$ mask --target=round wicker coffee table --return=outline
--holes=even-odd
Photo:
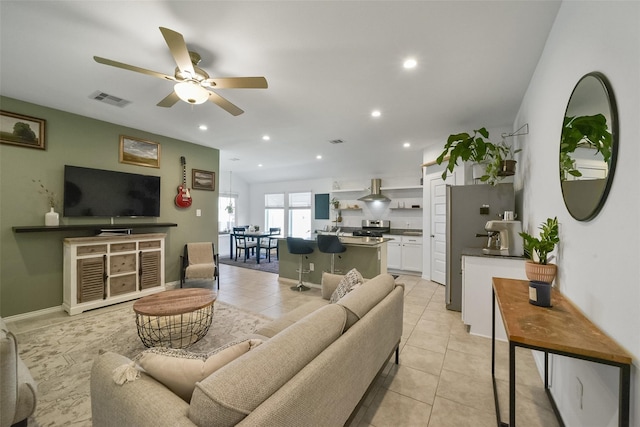
[[[146,347],[186,348],[193,344],[206,335],[212,322],[213,310],[213,304],[216,298],[216,293],[208,289],[196,288],[185,288],[161,292],[141,298],[133,304],[133,309],[136,314],[136,323],[139,337]]]

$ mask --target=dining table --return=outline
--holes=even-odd
[[[261,242],[263,238],[272,237],[278,237],[277,235],[273,235],[268,231],[247,231],[243,234],[247,238],[256,240],[256,263],[260,265],[260,258]],[[231,233],[230,244],[230,258],[233,259],[234,257],[234,244],[236,233]]]

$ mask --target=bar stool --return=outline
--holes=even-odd
[[[331,273],[333,274],[336,272],[335,267],[335,253],[342,253],[346,251],[346,247],[342,243],[336,235],[317,235],[317,243],[319,251],[325,253],[331,253]],[[336,270],[339,272],[341,270]]]
[[[290,254],[300,255],[299,267],[297,271],[299,274],[299,281],[297,286],[292,286],[290,289],[300,291],[306,291],[310,289],[308,286],[303,285],[302,278],[303,273],[308,273],[310,270],[303,270],[303,260],[304,256],[314,252],[314,248],[306,241],[300,238],[287,237],[287,247]]]

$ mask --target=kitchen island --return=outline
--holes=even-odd
[[[345,252],[335,255],[335,269],[344,274],[354,267],[366,278],[372,278],[380,274],[387,273],[387,243],[390,239],[386,238],[370,237],[340,236],[340,240],[347,248]],[[310,268],[311,263],[313,267],[313,271],[303,274],[303,282],[320,285],[323,271],[330,272],[331,254],[319,252],[315,238],[307,240],[314,249],[314,253],[308,254],[303,263],[305,270]],[[299,255],[290,254],[287,247],[286,239],[279,239],[279,277],[285,279],[291,279],[297,282],[298,278]]]

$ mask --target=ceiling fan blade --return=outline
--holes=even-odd
[[[180,100],[180,99],[175,91],[173,91],[156,105],[162,107],[171,107]]]
[[[267,88],[268,86],[266,79],[263,77],[232,77],[228,78],[211,78],[206,80],[205,82],[211,82],[210,86],[217,89],[236,88]]]
[[[183,36],[179,33],[164,27],[159,27],[174,59],[180,71],[185,71],[189,72],[191,76],[195,76],[195,71]]]
[[[224,109],[232,115],[237,116],[243,113],[244,111],[226,99],[219,95],[215,93],[210,91],[209,101],[214,103]]]
[[[174,77],[150,70],[115,61],[100,57],[94,56],[94,60],[99,63],[127,70],[141,73],[153,76],[158,78],[176,81]]]

